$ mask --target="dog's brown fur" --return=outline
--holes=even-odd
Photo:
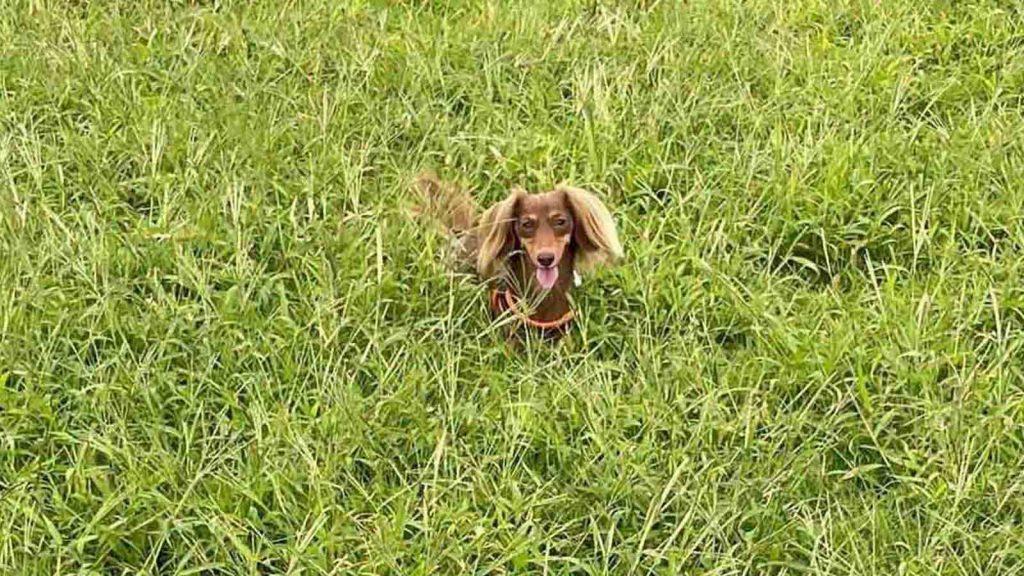
[[[547,323],[563,317],[571,310],[568,295],[572,287],[575,271],[587,270],[598,264],[611,263],[623,255],[612,216],[597,197],[582,189],[561,185],[550,191],[534,194],[515,187],[505,199],[486,210],[479,217],[476,203],[466,191],[455,185],[443,182],[432,173],[425,173],[416,179],[416,187],[421,195],[421,212],[442,225],[452,239],[452,256],[455,266],[463,269],[471,267],[484,279],[501,281],[528,304],[530,320]],[[539,268],[558,271],[554,286],[545,291],[537,282]]]

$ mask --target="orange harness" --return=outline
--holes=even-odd
[[[518,298],[509,289],[493,288],[490,294],[490,307],[492,312],[496,317],[510,311],[526,326],[537,329],[546,334],[551,333],[565,333],[574,318],[574,313],[571,309],[558,319],[550,321],[534,320],[519,310],[517,303]]]

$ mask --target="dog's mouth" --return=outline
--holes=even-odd
[[[549,290],[553,288],[558,278],[559,272],[557,267],[554,266],[550,267],[538,267],[535,274],[538,282],[543,290]]]

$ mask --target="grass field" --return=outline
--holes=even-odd
[[[1019,574],[1024,572],[1024,7],[1020,2],[825,1],[443,2],[82,2],[7,0],[0,16],[0,574],[862,574]],[[475,280],[447,275],[440,253],[445,241],[407,218],[410,180],[424,167],[471,187],[483,203],[498,200],[515,183],[539,190],[564,179],[601,195],[617,218],[628,256],[622,265],[588,277],[575,295],[582,322],[563,345],[510,349],[486,317],[484,290]]]

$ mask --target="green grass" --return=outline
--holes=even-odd
[[[220,3],[7,0],[0,9],[0,573],[8,574],[429,574],[1021,574],[1024,567],[1024,9],[1020,2],[820,1],[474,2],[298,2]],[[564,344],[512,350],[487,320],[482,286],[445,273],[441,238],[408,220],[409,182],[424,167],[473,187],[482,202],[496,201],[515,183],[537,190],[564,179],[599,193],[615,213],[628,255],[625,264],[587,278],[575,297],[583,320]]]

